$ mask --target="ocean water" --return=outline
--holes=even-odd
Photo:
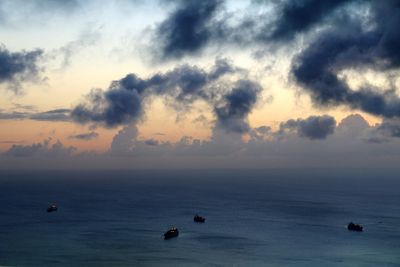
[[[0,266],[201,266],[400,266],[400,178],[395,170],[229,170],[171,171],[40,171],[28,172],[0,171]],[[163,240],[163,233],[174,225],[180,230],[179,238]],[[363,224],[366,230],[361,233],[347,231],[346,224],[351,221]],[[207,217],[206,224],[197,224],[192,221],[196,213]],[[47,213],[45,208],[54,201],[60,207],[57,212]]]

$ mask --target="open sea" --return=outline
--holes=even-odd
[[[0,171],[0,266],[82,266],[86,267],[149,266],[372,266],[400,266],[400,177],[397,170],[196,170],[172,171]],[[180,237],[163,241],[163,233],[175,225],[180,231]],[[351,221],[364,225],[364,232],[350,232],[345,227]],[[206,223],[200,224],[192,222],[196,213],[206,217]],[[46,213],[47,205],[57,202],[58,212]]]

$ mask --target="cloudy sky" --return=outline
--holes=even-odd
[[[0,6],[0,168],[216,168],[239,167],[249,168],[312,167],[396,167],[400,159],[400,80],[399,76],[400,58],[400,2],[395,0],[379,1],[369,0],[251,0],[247,1],[211,0],[200,1],[182,0],[157,1],[125,0],[102,1],[88,0],[2,0]]]

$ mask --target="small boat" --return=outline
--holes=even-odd
[[[53,204],[51,205],[47,208],[47,212],[52,212],[57,211],[58,208],[57,205]]]
[[[193,222],[204,223],[206,219],[204,217],[197,215],[195,215],[193,220],[195,221]]]
[[[178,229],[174,227],[170,229],[165,233],[164,234],[164,239],[166,240],[171,238],[178,237],[179,233]]]
[[[356,224],[352,222],[350,222],[347,227],[347,228],[349,231],[353,231],[362,232],[363,230],[363,226],[362,226],[358,224]]]

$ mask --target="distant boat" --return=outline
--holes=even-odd
[[[349,231],[353,231],[362,232],[363,230],[363,226],[359,225],[360,224],[355,224],[352,222],[350,222],[347,227],[347,228]]]
[[[58,210],[58,209],[57,205],[53,204],[51,205],[47,208],[47,212],[54,212]]]
[[[179,233],[178,229],[174,227],[170,229],[165,233],[164,234],[164,238],[165,240],[168,239],[176,237],[178,237]]]
[[[204,217],[197,215],[195,215],[193,220],[195,221],[193,222],[204,223],[206,219]]]

